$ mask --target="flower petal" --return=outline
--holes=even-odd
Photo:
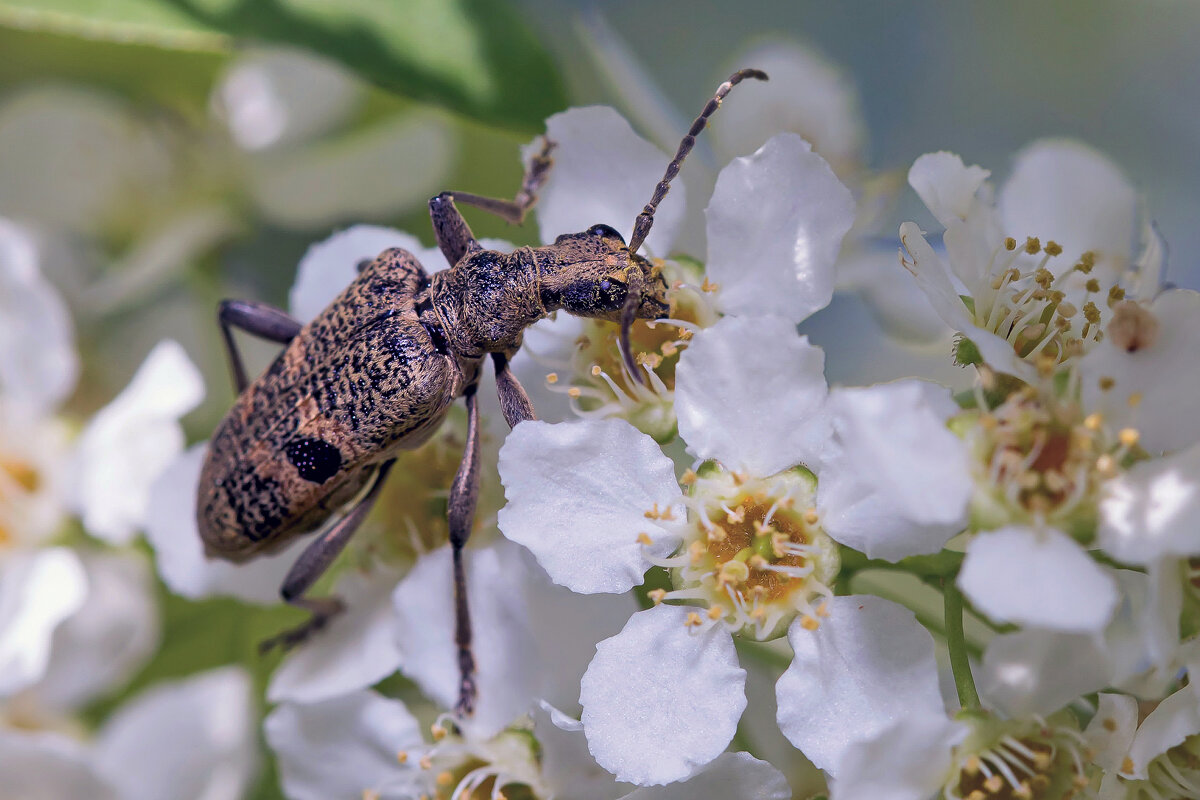
[[[702,459],[715,458],[732,470],[747,470],[759,476],[769,476],[793,465],[816,463],[828,433],[828,422],[822,411],[827,391],[823,373],[824,353],[797,334],[792,323],[779,317],[762,316],[752,319],[729,317],[698,333],[680,357],[676,375],[676,409],[681,437],[687,442],[689,452]]]
[[[79,742],[57,733],[0,729],[0,782],[6,796],[26,800],[62,800],[66,798],[86,798],[90,800],[118,800],[119,796],[111,785],[98,774],[89,750]]]
[[[298,264],[296,278],[289,294],[289,307],[293,316],[304,323],[313,319],[357,277],[359,262],[373,260],[385,250],[396,247],[402,248],[416,255],[429,272],[446,268],[445,259],[436,248],[428,249],[413,235],[401,231],[376,225],[357,225],[336,233],[310,246]]]
[[[184,437],[179,418],[198,405],[204,396],[203,380],[177,341],[163,340],[151,351],[125,390],[94,416],[80,437],[75,457],[74,480],[74,501],[89,532],[111,544],[128,544],[145,522],[152,483],[183,449]]]
[[[615,633],[637,607],[631,596],[582,597],[552,583],[524,549],[501,539],[485,548],[469,548],[466,552],[467,595],[472,613],[473,649],[477,667],[478,706],[472,722],[473,733],[486,737],[511,724],[518,716],[529,713],[542,697],[561,708],[574,708],[579,689],[579,681],[598,641]],[[452,707],[457,700],[459,687],[450,548],[444,547],[423,556],[394,591],[395,633],[405,674],[442,708]]]
[[[829,600],[831,614],[816,631],[807,630],[797,621],[790,627],[788,637],[795,654],[792,662],[777,683],[777,720],[783,733],[818,767],[838,778],[837,767],[850,746],[874,737],[897,720],[930,717],[946,718],[939,689],[932,637],[916,620],[912,612],[893,602],[870,596],[843,596]]]
[[[48,667],[44,676],[33,689],[39,707],[66,713],[80,708],[88,702],[125,684],[153,655],[160,641],[160,621],[152,576],[143,555],[135,553],[86,553],[80,553],[87,582],[86,602],[55,629]]]
[[[541,764],[543,781],[554,797],[569,797],[573,800],[609,800],[623,794],[622,787],[609,772],[600,767],[590,755],[582,724],[543,701],[534,712],[534,733],[542,752]]]
[[[1081,142],[1067,139],[1043,139],[1031,143],[1016,156],[1012,173],[1000,191],[997,202],[1007,233],[1021,241],[1031,236],[1054,241],[1063,246],[1063,260],[1073,264],[1086,249],[1095,252],[1100,263],[1106,262],[1113,278],[1128,265],[1131,248],[1137,232],[1138,194],[1117,165],[1100,152]]]
[[[187,450],[166,468],[151,487],[146,523],[146,537],[154,549],[158,572],[169,588],[177,594],[193,599],[217,595],[229,595],[250,603],[273,605],[279,602],[279,588],[296,557],[294,549],[239,564],[206,558],[196,521],[197,488],[207,446],[201,442]]]
[[[638,584],[651,564],[645,555],[666,556],[677,546],[679,539],[644,514],[655,505],[666,510],[681,497],[672,461],[663,454],[656,443],[623,420],[609,419],[552,424],[535,421],[520,424],[509,435],[500,451],[499,468],[508,503],[498,514],[499,528],[508,538],[530,549],[555,582],[579,593],[620,593]],[[655,543],[644,548],[637,537],[645,531]]]
[[[948,429],[945,422],[958,410],[945,388],[926,381],[907,380],[865,388],[834,389],[827,405],[835,436],[819,469],[817,504],[824,530],[836,539],[872,557],[895,561],[910,555],[934,553],[963,528],[973,487],[965,444]]]
[[[730,62],[739,66],[750,64],[766,72],[771,80],[739,91],[736,112],[715,115],[711,122],[713,138],[720,150],[729,155],[752,153],[778,131],[789,131],[800,135],[829,163],[836,173],[845,177],[862,167],[862,155],[866,134],[862,110],[854,83],[837,66],[814,49],[794,42],[780,41],[757,45],[736,55]]]
[[[722,754],[686,780],[659,787],[644,787],[624,796],[621,800],[788,800],[793,795],[783,774],[768,762],[757,759],[745,752],[727,753]]]
[[[213,105],[228,127],[235,142],[245,150],[254,151],[304,140],[323,134],[340,124],[356,109],[365,93],[352,74],[335,63],[296,49],[271,48],[240,54],[221,79],[213,94]]]
[[[386,570],[378,570],[372,574],[350,573],[339,582],[334,593],[345,602],[347,610],[328,626],[322,635],[304,643],[291,652],[274,672],[267,693],[267,700],[274,703],[286,701],[308,703],[324,700],[370,686],[395,672],[400,667],[400,653],[395,641],[395,620],[391,597],[399,576]]]
[[[580,701],[583,706],[582,720],[590,749],[599,764],[622,780],[641,785],[660,785],[687,778],[717,757],[731,741],[746,703],[744,688],[746,673],[739,665],[732,637],[718,625],[695,631],[684,623],[692,610],[685,606],[660,605],[633,615],[619,634],[600,643],[581,683]]]
[[[1182,453],[1138,463],[1104,484],[1100,503],[1101,517],[1098,531],[1099,543],[1119,561],[1130,564],[1148,565],[1166,557],[1200,555],[1200,528],[1194,523],[1200,512],[1200,445],[1194,445]]]
[[[236,800],[244,796],[257,769],[258,751],[251,677],[239,667],[224,667],[170,683],[158,684],[127,702],[109,718],[96,739],[96,761],[103,775],[118,788],[122,800]]]
[[[541,191],[537,211],[540,236],[544,243],[553,242],[558,235],[583,231],[597,223],[609,224],[629,240],[636,217],[650,199],[671,157],[637,135],[626,121],[613,109],[601,106],[570,109],[552,116],[546,120],[546,137],[557,144],[553,152],[554,165]],[[660,258],[668,255],[686,208],[686,192],[682,180],[678,178],[671,183],[670,199],[663,201],[656,214],[653,228],[647,239],[646,249]],[[522,149],[526,161],[542,148],[538,140]]]
[[[68,548],[49,548],[40,550],[8,554],[0,563],[0,697],[5,697],[38,681],[47,670],[53,634],[57,626],[81,607],[87,595],[87,577],[75,553]]]
[[[1118,597],[1113,579],[1071,538],[1054,529],[1038,531],[1020,527],[1010,527],[980,534],[970,543],[957,583],[977,609],[994,620],[1063,631],[1094,632],[1103,628],[1112,616]]]
[[[278,761],[282,789],[291,800],[361,800],[370,791],[379,789],[390,782],[403,781],[412,768],[401,767],[397,753],[424,746],[419,725],[401,701],[383,697],[372,691],[362,690],[311,705],[284,703],[269,714],[264,723],[265,736]]]
[[[795,134],[783,133],[772,138],[752,156],[734,159],[720,174],[706,213],[709,252],[707,274],[721,286],[716,300],[722,313],[752,316],[775,314],[797,323],[828,304],[832,298],[835,276],[834,267],[844,237],[854,222],[855,206],[852,196],[821,157],[811,151],[809,144]]]
[[[1141,723],[1130,747],[1129,756],[1133,764],[1132,774],[1139,779],[1147,777],[1146,768],[1153,759],[1192,736],[1200,733],[1200,704],[1192,687],[1184,687],[1161,701],[1158,705]]]
[[[56,407],[74,388],[79,366],[73,339],[73,325],[65,304],[53,286],[41,276],[37,243],[29,231],[0,216],[0,397],[41,410]]]
[[[1079,363],[1083,403],[1088,410],[1102,412],[1107,424],[1114,428],[1133,427],[1140,433],[1139,444],[1151,453],[1178,451],[1200,441],[1200,416],[1194,413],[1194,394],[1200,387],[1195,381],[1200,374],[1200,292],[1177,289],[1162,292],[1148,308],[1158,323],[1158,331],[1152,342],[1131,352],[1116,346],[1112,337],[1107,337],[1092,348]]]
[[[890,800],[924,800],[939,794],[952,763],[952,749],[964,739],[969,731],[969,727],[935,714],[917,714],[896,719],[873,735],[853,743],[845,749],[834,772],[838,776],[831,784],[831,800],[875,800],[886,797]]]
[[[1083,734],[1088,745],[1095,754],[1094,761],[1107,772],[1119,772],[1136,732],[1138,717],[1137,700],[1132,696],[1109,693],[1099,693],[1096,712]]]
[[[908,174],[908,182],[944,228],[948,228],[956,221],[965,221],[974,209],[977,193],[990,175],[990,171],[975,165],[967,168],[959,155],[945,151],[921,155],[916,159]]]
[[[1049,716],[1080,696],[1094,692],[1110,683],[1110,670],[1103,650],[1091,634],[1069,634],[1037,629],[1027,629],[1018,632],[996,636],[987,645],[978,679],[980,691],[990,706],[998,709],[1010,719],[1035,715]]]

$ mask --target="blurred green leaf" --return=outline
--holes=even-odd
[[[499,0],[255,0],[0,0],[0,26],[50,34],[192,52],[227,53],[235,40],[254,40],[301,46],[337,60],[383,88],[416,99],[441,104],[470,117],[526,132],[539,131],[545,117],[565,106],[563,89],[553,62],[517,13]]]

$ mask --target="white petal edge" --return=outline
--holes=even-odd
[[[672,464],[653,440],[621,419],[548,423],[536,421],[523,422],[510,433],[500,451],[499,470],[508,503],[498,514],[498,526],[507,538],[529,548],[555,582],[579,593],[620,593],[640,583],[651,564],[646,553],[659,557],[668,555],[678,544],[679,539],[644,514],[656,505],[662,510],[677,504],[681,495]],[[640,533],[647,533],[655,543],[644,548],[637,540]]]
[[[670,156],[637,135],[626,121],[612,108],[600,106],[569,109],[549,117],[546,122],[546,137],[557,144],[553,152],[554,165],[541,191],[537,211],[540,235],[543,243],[551,243],[559,235],[583,231],[597,223],[607,224],[619,231],[628,241],[636,218],[650,199],[670,160]],[[667,256],[683,218],[686,207],[686,193],[682,178],[671,182],[670,194],[660,205],[645,245],[649,252],[660,257]],[[543,146],[539,138],[521,150],[526,163]]]
[[[784,133],[772,137],[752,156],[735,159],[721,171],[705,214],[708,248],[707,274],[721,286],[716,299],[723,313],[755,316],[772,313],[797,323],[831,302],[835,279],[834,267],[844,237],[854,222],[855,204],[850,192],[837,178],[830,167],[798,134]]]
[[[870,387],[832,390],[827,406],[835,438],[819,468],[817,505],[824,530],[837,540],[872,557],[895,561],[910,555],[936,553],[964,527],[973,486],[966,447],[945,425],[957,409],[947,389],[928,381],[906,380]]]
[[[873,735],[852,744],[842,753],[834,772],[838,777],[831,782],[830,800],[923,800],[938,795],[950,772],[952,765],[952,749],[964,740],[970,730],[967,726],[935,714],[919,714],[914,716],[898,718]]]
[[[249,675],[239,667],[222,667],[178,681],[158,684],[131,699],[109,718],[96,738],[95,760],[104,776],[118,788],[123,800],[240,800],[257,772],[258,748],[252,682]]]
[[[722,754],[685,781],[658,787],[643,787],[625,796],[620,800],[789,800],[793,795],[784,775],[772,765],[745,752],[728,752]]]
[[[11,553],[0,564],[0,698],[9,695],[26,687],[40,679],[46,670],[51,650],[52,636],[57,626],[81,607],[87,596],[87,576],[76,554],[67,548],[51,548],[42,550]]]
[[[746,673],[739,665],[732,637],[719,625],[695,630],[685,624],[690,607],[661,605],[633,615],[620,633],[600,643],[581,683],[582,720],[590,749],[597,762],[621,780],[641,785],[660,785],[685,779],[719,756],[733,736],[746,703],[744,688]]]
[[[977,193],[991,173],[978,165],[966,166],[959,155],[945,151],[940,151],[919,156],[910,169],[908,175],[908,182],[938,221],[947,229],[953,222],[967,219],[974,207]]]
[[[200,403],[204,396],[203,379],[180,344],[172,340],[163,340],[151,351],[125,390],[93,417],[81,435],[77,447],[73,472],[74,502],[81,514],[85,528],[92,534],[112,544],[129,544],[145,522],[151,485],[184,447],[184,433],[177,420]]]
[[[1053,529],[1038,531],[1021,527],[1008,527],[978,535],[969,545],[957,583],[977,609],[997,622],[1009,622],[1055,630],[1085,633],[1101,631],[1113,615],[1118,599],[1114,580],[1070,536]]]
[[[763,478],[798,464],[816,465],[828,434],[828,423],[823,411],[827,390],[824,375],[824,352],[796,333],[794,324],[784,318],[763,315],[755,318],[726,317],[713,326],[698,332],[681,356],[676,373],[675,403],[680,435],[691,453],[701,459],[715,458],[732,470],[746,470]]]
[[[279,604],[279,588],[296,557],[294,548],[240,564],[206,558],[196,521],[197,491],[207,443],[199,443],[182,454],[162,472],[151,488],[146,527],[146,537],[155,552],[157,570],[168,587],[177,594],[192,599],[222,595],[232,596],[247,602],[263,605]]]
[[[276,753],[282,787],[290,800],[359,800],[386,785],[407,783],[416,767],[403,767],[397,758],[400,752],[423,747],[419,723],[400,701],[384,697],[372,691],[361,690],[314,704],[282,704],[269,714],[264,723],[264,732],[269,746]]]
[[[797,621],[789,628],[788,638],[794,652],[793,661],[777,682],[777,724],[790,741],[816,765],[837,779],[837,769],[847,748],[872,738],[898,720],[932,716],[946,717],[938,684],[933,638],[917,621],[912,612],[897,604],[874,596],[851,595],[831,599],[830,614],[815,631],[808,631]]]
[[[313,703],[342,695],[371,686],[396,671],[400,665],[400,653],[395,640],[395,619],[392,602],[392,593],[399,576],[387,569],[378,569],[370,574],[351,572],[341,579],[333,592],[346,603],[346,611],[329,624],[321,635],[303,643],[290,653],[273,673],[267,692],[268,701],[274,703],[284,702]]]

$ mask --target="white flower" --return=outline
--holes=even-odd
[[[527,796],[539,800],[568,797],[589,800],[780,800],[791,796],[783,776],[768,764],[743,753],[725,753],[686,782],[631,791],[598,768],[583,746],[579,723],[546,703],[494,735],[481,735],[443,715],[432,725],[433,743],[425,743],[415,719],[401,702],[365,690],[311,705],[285,703],[268,716],[265,727],[268,742],[278,755],[284,792],[292,800],[397,800],[410,797]]]
[[[1185,687],[1164,698],[1139,726],[1137,700],[1126,695],[1100,694],[1098,711],[1084,734],[1097,753],[1096,763],[1105,770],[1098,796],[1101,800],[1134,800],[1141,797],[1192,797],[1200,794],[1200,770],[1196,766],[1200,743],[1200,702],[1194,692]]]
[[[947,408],[931,388],[915,384],[852,390],[826,405],[821,355],[782,319],[728,317],[700,333],[681,357],[676,395],[682,437],[697,458],[717,459],[682,477],[689,494],[681,493],[672,463],[648,437],[619,420],[520,424],[501,449],[500,470],[509,503],[498,515],[504,535],[530,548],[554,581],[582,593],[620,593],[637,584],[652,563],[670,568],[676,589],[651,593],[656,601],[677,599],[707,605],[705,615],[684,607],[661,607],[637,614],[620,634],[602,645],[583,682],[584,729],[596,759],[620,777],[647,785],[676,780],[711,759],[729,740],[743,707],[744,671],[737,667],[730,633],[741,631],[762,639],[777,635],[794,619],[793,632],[840,624],[829,616],[830,584],[838,569],[838,554],[821,521],[828,512],[846,537],[895,557],[937,550],[962,522],[970,486],[953,479],[933,499],[923,498],[922,471],[938,467],[943,456],[962,459],[961,446],[944,425]],[[833,475],[835,505],[823,512],[814,507],[826,466]],[[891,408],[894,430],[875,443],[872,431],[883,430],[873,409]],[[840,426],[842,454],[827,461],[831,414]],[[902,461],[911,472],[903,487],[888,488]],[[928,448],[915,454],[909,430],[920,431]],[[699,706],[699,697],[721,698],[720,710]],[[868,462],[878,477],[855,477]],[[800,466],[811,463],[819,478]],[[927,484],[938,484],[936,469]]]
[[[244,797],[255,774],[258,760],[250,677],[237,668],[223,668],[151,688],[123,704],[98,731],[93,741],[78,741],[63,734],[6,729],[0,731],[0,786],[20,797],[55,798],[95,798],[105,800],[237,800]]]
[[[75,554],[67,548],[46,548],[6,554],[0,562],[0,687],[0,697],[30,686],[41,678],[48,666],[53,630],[65,619],[80,609],[86,597],[87,587],[85,574]]]
[[[552,368],[547,389],[567,394],[576,413],[585,417],[621,415],[663,442],[675,435],[671,404],[676,359],[696,331],[709,326],[722,314],[770,313],[796,322],[828,304],[833,293],[834,265],[843,238],[854,219],[854,200],[826,163],[799,136],[784,133],[771,138],[753,155],[732,160],[721,172],[706,211],[709,257],[705,276],[686,264],[668,263],[665,268],[672,282],[670,321],[635,323],[632,339],[648,385],[637,383],[613,357],[616,327],[612,323],[549,321],[533,326],[525,352],[513,363],[526,384],[538,389],[546,365]],[[640,139],[611,108],[572,109],[547,120],[547,136],[557,143],[554,162],[537,210],[543,242],[602,221],[628,233],[671,157]],[[680,178],[660,207],[646,246],[657,257],[669,256],[673,235],[685,209]]]
[[[73,501],[90,533],[113,544],[129,544],[144,523],[150,499],[150,486],[158,476],[183,450],[184,435],[178,419],[199,404],[204,395],[203,379],[179,344],[168,339],[158,344],[147,357],[127,388],[115,399],[93,417],[79,438],[74,459]]]
[[[993,204],[988,170],[965,166],[958,156],[943,152],[921,156],[909,172],[909,182],[944,228],[945,260],[933,251],[914,222],[900,228],[904,261],[945,322],[973,342],[984,362],[1001,371],[1031,378],[1038,358],[1060,363],[1095,346],[1111,314],[1108,307],[1125,296],[1117,283],[1132,264],[1130,249],[1138,219],[1136,196],[1116,167],[1100,154],[1077,142],[1049,140],[1035,143],[1020,154],[1014,173],[1003,189],[998,207]],[[965,287],[967,300],[961,299],[959,286]]]

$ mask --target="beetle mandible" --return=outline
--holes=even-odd
[[[493,213],[517,225],[533,206],[550,167],[553,143],[545,139],[513,201],[447,191],[429,200],[436,243],[452,267],[429,276],[411,253],[395,247],[360,267],[360,275],[317,317],[304,326],[281,310],[253,301],[222,301],[218,315],[239,397],[212,437],[198,488],[197,520],[207,555],[239,563],[280,549],[298,535],[326,526],[303,550],[280,588],[283,601],[312,612],[308,622],[263,644],[295,645],[343,609],[337,597],[313,598],[305,594],[343,548],[374,503],[398,451],[418,447],[440,426],[454,400],[464,397],[468,418],[465,452],[450,491],[448,518],[452,554],[460,689],[457,712],[470,715],[475,702],[474,663],[462,554],[471,528],[478,494],[480,437],[477,386],[484,357],[491,355],[502,412],[509,426],[536,417],[529,398],[508,367],[526,328],[556,310],[621,323],[620,349],[631,374],[643,381],[630,348],[629,329],[635,319],[661,319],[668,313],[667,287],[659,266],[636,254],[652,227],[655,211],[707,121],[733,86],[748,78],[767,80],[764,72],[745,68],[722,83],[684,137],[649,202],[638,216],[628,246],[617,231],[602,223],[542,247],[521,247],[508,254],[482,249],[456,207],[456,201]],[[235,327],[286,346],[262,376],[249,383],[231,331]]]

